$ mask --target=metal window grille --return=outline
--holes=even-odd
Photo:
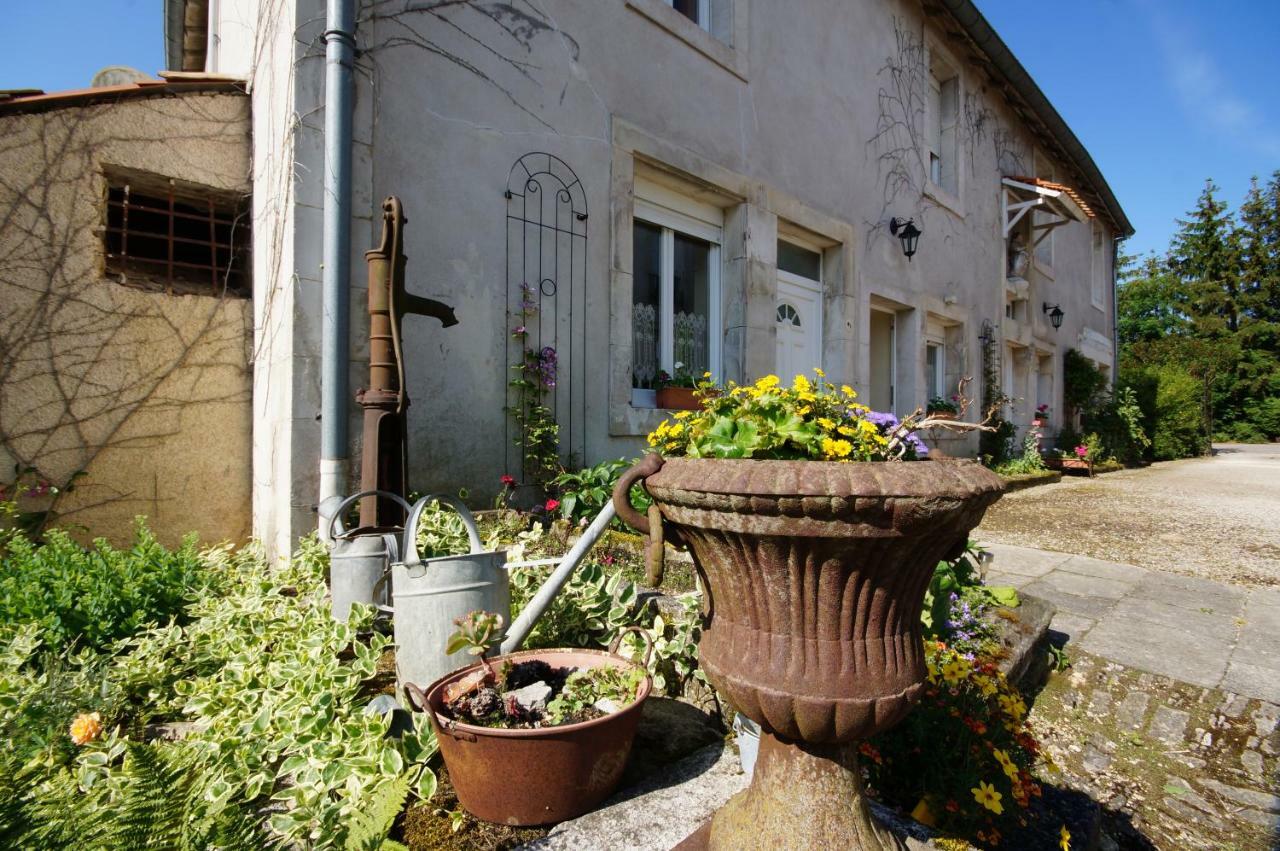
[[[157,193],[152,187],[140,188],[126,182],[108,186],[106,225],[104,235],[107,273],[119,275],[121,283],[174,293],[250,297],[249,266],[250,232],[247,199],[192,192],[176,193],[174,182],[170,180],[167,189]]]

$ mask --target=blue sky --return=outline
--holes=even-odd
[[[1280,0],[1071,0],[1064,2],[1013,0],[977,0],[979,6],[1093,155],[1139,233],[1127,245],[1131,254],[1164,249],[1180,218],[1192,207],[1206,177],[1214,178],[1233,207],[1242,198],[1252,174],[1264,178],[1280,167],[1280,83]],[[35,87],[51,91],[86,86],[96,70],[109,64],[126,64],[153,73],[163,66],[161,0],[44,0],[8,3],[0,36],[0,88]]]

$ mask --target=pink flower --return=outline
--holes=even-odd
[[[560,505],[559,501],[553,498],[547,500],[545,504],[545,511],[550,512],[555,511]]]
[[[517,483],[514,477],[508,474],[507,474],[500,477],[500,482],[506,487],[512,487]]]
[[[1088,453],[1088,448],[1083,445],[1078,445],[1074,450],[1076,454],[1079,458],[1085,458]]]

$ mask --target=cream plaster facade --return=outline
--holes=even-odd
[[[252,304],[245,298],[169,294],[122,284],[120,275],[105,272],[103,234],[107,200],[106,170],[145,174],[233,194],[251,192],[248,100],[242,93],[160,92],[112,99],[90,105],[77,102],[0,110],[0,413],[0,483],[11,483],[15,469],[35,468],[31,476],[68,490],[53,499],[25,499],[24,509],[51,508],[58,524],[121,543],[131,540],[134,516],[145,514],[152,529],[169,544],[195,529],[205,541],[246,540],[251,532],[251,376]]]
[[[586,357],[563,361],[558,392],[575,394],[560,423],[575,436],[565,450],[588,462],[637,454],[662,412],[637,404],[632,391],[633,230],[637,176],[719,211],[717,377],[747,380],[775,370],[779,236],[799,239],[821,252],[821,365],[831,379],[888,399],[872,374],[872,315],[891,316],[893,348],[885,372],[892,382],[892,407],[903,414],[928,401],[926,346],[939,346],[948,389],[966,375],[980,381],[983,328],[996,335],[1014,418],[1023,425],[1042,401],[1060,410],[1062,353],[1075,346],[1108,366],[1113,363],[1113,247],[1130,226],[1099,175],[1008,78],[942,7],[905,0],[712,1],[706,28],[659,0],[548,0],[537,4],[459,3],[419,10],[394,3],[365,2],[359,14],[352,295],[352,387],[365,380],[362,250],[375,242],[373,211],[383,195],[399,194],[407,212],[408,288],[454,306],[461,325],[443,331],[432,320],[407,319],[412,484],[417,490],[467,490],[482,500],[511,467],[506,417],[510,288],[505,191],[513,164],[530,151],[550,153],[572,167],[585,194],[588,234],[573,342]],[[256,345],[254,482],[255,528],[278,551],[314,525],[319,429],[318,369],[324,4],[318,0],[230,0],[215,6],[208,68],[250,79],[254,114]],[[1079,190],[1097,216],[1055,227],[1020,282],[1008,283],[1009,249],[1002,228],[1002,177],[1048,175]],[[887,228],[891,217],[912,218],[924,233],[910,261]],[[1055,331],[1041,307],[1058,304],[1066,317]],[[945,443],[950,453],[973,452],[974,440]],[[360,440],[354,404],[351,433]]]

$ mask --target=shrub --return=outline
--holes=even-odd
[[[1182,367],[1170,364],[1156,368],[1155,427],[1152,437],[1154,456],[1161,461],[1203,454],[1206,448],[1202,410],[1202,387],[1200,382]]]
[[[128,550],[117,550],[101,538],[86,550],[59,529],[47,532],[44,545],[38,545],[20,533],[13,535],[0,559],[0,627],[34,622],[39,628],[39,638],[48,649],[58,652],[73,642],[80,647],[100,650],[146,626],[172,619],[184,620],[184,606],[198,594],[222,585],[225,577],[202,562],[194,536],[190,536],[174,551],[163,548],[139,518],[134,546]]]

